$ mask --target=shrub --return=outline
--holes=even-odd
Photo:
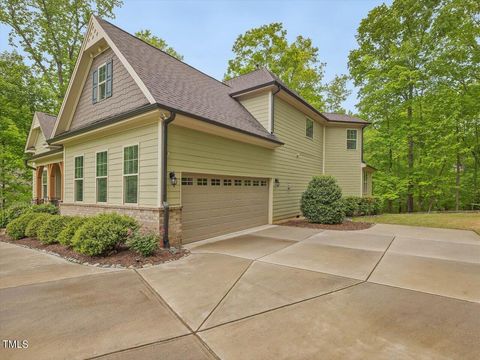
[[[359,204],[361,200],[361,198],[356,196],[348,196],[343,198],[345,213],[346,216],[350,217],[354,216],[358,214]]]
[[[364,216],[380,214],[381,206],[380,200],[374,197],[363,197],[361,198],[360,198],[358,210],[358,215],[364,215]]]
[[[138,228],[138,223],[133,218],[115,213],[103,214],[92,217],[87,221],[76,231],[72,241],[73,249],[78,252],[89,256],[101,255],[113,249],[117,246],[126,242],[127,238],[135,232]]]
[[[157,234],[153,233],[139,234],[141,233],[136,233],[128,240],[127,244],[132,250],[145,257],[150,256],[158,249],[159,242],[159,238]]]
[[[33,212],[40,213],[47,213],[52,215],[56,215],[59,214],[59,208],[56,206],[52,204],[38,204],[40,205],[35,205],[31,207],[31,209]]]
[[[71,243],[73,236],[74,238],[75,232],[89,219],[85,217],[70,217],[70,220],[67,225],[63,228],[59,234],[57,239],[59,243],[65,246],[71,246]]]
[[[8,236],[15,240],[17,240],[25,237],[25,231],[30,222],[35,216],[35,215],[30,213],[26,213],[14,219],[10,222],[9,223],[6,228],[6,232]]]
[[[58,215],[53,215],[45,221],[40,227],[37,232],[37,236],[40,241],[45,244],[52,244],[58,242],[58,237],[60,233],[72,219],[71,217]]]
[[[25,230],[25,236],[27,237],[36,238],[38,235],[38,231],[43,224],[51,217],[54,216],[47,213],[31,213],[32,218]]]
[[[27,203],[14,203],[3,211],[2,210],[2,215],[0,221],[0,227],[5,227],[8,223],[22,215],[30,210],[31,210],[31,205]]]
[[[310,222],[317,223],[331,224],[342,223],[345,217],[344,206],[342,199],[342,193],[340,188],[333,177],[329,176],[315,176],[310,182],[306,190],[302,195],[301,202],[301,210],[306,219]]]

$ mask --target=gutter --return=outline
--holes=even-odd
[[[168,139],[168,125],[174,120],[176,116],[175,112],[171,111],[168,117],[162,119],[162,143],[161,164],[161,168],[162,172],[161,177],[161,197],[163,209],[163,247],[167,249],[170,248],[169,237],[169,205],[167,195],[167,173]]]
[[[272,115],[271,122],[271,131],[272,135],[274,133],[275,117],[274,108],[275,110],[274,102],[275,104],[275,95],[282,89],[278,85],[276,90],[272,92],[271,111],[271,117]]]

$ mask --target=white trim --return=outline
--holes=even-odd
[[[162,141],[162,119],[160,115],[159,119],[160,118],[159,122],[157,122],[158,129],[157,130],[157,135],[158,137],[157,142],[158,146],[157,155],[157,206],[161,208],[161,177],[162,171],[161,167],[162,161],[162,155],[163,157],[162,150],[163,146]]]
[[[269,114],[268,115],[268,131],[271,133],[273,133],[273,129],[272,127],[273,123],[273,119],[274,115],[272,111],[273,93],[270,91],[269,90],[268,97],[268,110]]]
[[[274,188],[274,178],[269,178],[268,181],[268,189],[269,193],[268,202],[268,222],[269,224],[273,224],[273,208]]]
[[[133,143],[125,145],[122,145],[122,200],[122,205],[127,206],[137,206],[139,205],[140,187],[140,147],[138,141],[137,143]],[[138,147],[137,154],[137,160],[138,164],[137,169],[137,173],[135,174],[131,174],[125,175],[124,172],[124,160],[125,162],[124,155],[124,149],[128,147],[133,147],[131,146],[136,146]],[[137,177],[137,202],[135,203],[126,203],[125,200],[125,187],[124,189],[125,183],[125,176],[134,176],[136,175]]]
[[[98,103],[107,99],[106,92],[107,72],[107,62],[97,66],[96,70],[97,72],[97,98],[96,102]],[[103,99],[100,99],[100,86],[99,71],[103,66],[105,69],[105,78],[102,84],[104,83],[105,85],[105,95]],[[113,68],[112,71],[113,73]]]
[[[109,175],[109,153],[108,148],[106,149],[99,150],[95,152],[95,162],[94,160],[95,165],[94,169],[95,173],[94,175],[95,181],[94,190],[95,188],[95,203],[100,204],[108,204],[109,196],[109,191],[108,187],[109,181],[108,179]],[[97,176],[97,155],[98,153],[102,153],[104,152],[108,153],[107,154],[107,175],[105,176]],[[107,178],[107,198],[106,202],[102,202],[98,201],[97,184],[97,179]]]
[[[46,200],[50,199],[49,198],[48,196],[49,192],[49,177],[50,175],[48,169],[48,165],[44,165],[46,166],[43,166],[41,178],[41,199]],[[44,175],[45,173],[46,182],[45,186],[44,184]],[[44,185],[46,188],[45,194],[44,191]]]
[[[360,166],[360,180],[361,178],[360,185],[361,185],[360,190],[360,197],[363,197],[363,171],[364,173],[362,166]]]
[[[325,155],[326,149],[326,129],[327,129],[326,125],[323,125],[323,146],[322,169],[322,174],[325,175],[325,169],[326,153]]]
[[[312,119],[307,116],[305,118],[305,128],[304,132],[305,138],[310,140],[313,141],[314,139],[314,132],[315,134],[314,127],[314,123],[315,123],[313,119]],[[310,138],[307,134],[307,123],[309,120],[312,124],[312,135]]]
[[[357,151],[358,149],[358,129],[354,128],[346,128],[346,140],[345,138],[346,144],[346,150],[349,151]],[[348,138],[348,131],[351,130],[355,131],[356,136],[355,139],[355,148],[353,149],[349,149],[348,146],[348,140],[354,140]]]
[[[65,201],[66,191],[65,192],[66,176],[66,152],[64,148],[62,152],[63,160],[62,179],[62,203]]]
[[[76,203],[84,203],[85,201],[85,155],[86,154],[83,153],[76,155],[73,158],[73,202]],[[79,157],[83,157],[82,172],[82,178],[76,178],[75,169],[76,171],[75,159]],[[76,180],[80,180],[81,179],[82,181],[82,201],[76,200],[76,185],[75,187]]]

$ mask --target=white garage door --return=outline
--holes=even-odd
[[[182,202],[182,225],[183,243],[188,243],[268,223],[268,180],[263,178],[230,177],[195,174],[183,174],[181,182]]]

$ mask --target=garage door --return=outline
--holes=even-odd
[[[194,174],[183,174],[181,182],[182,186],[182,225],[183,243],[188,243],[268,223],[268,180],[261,178],[231,177]]]

